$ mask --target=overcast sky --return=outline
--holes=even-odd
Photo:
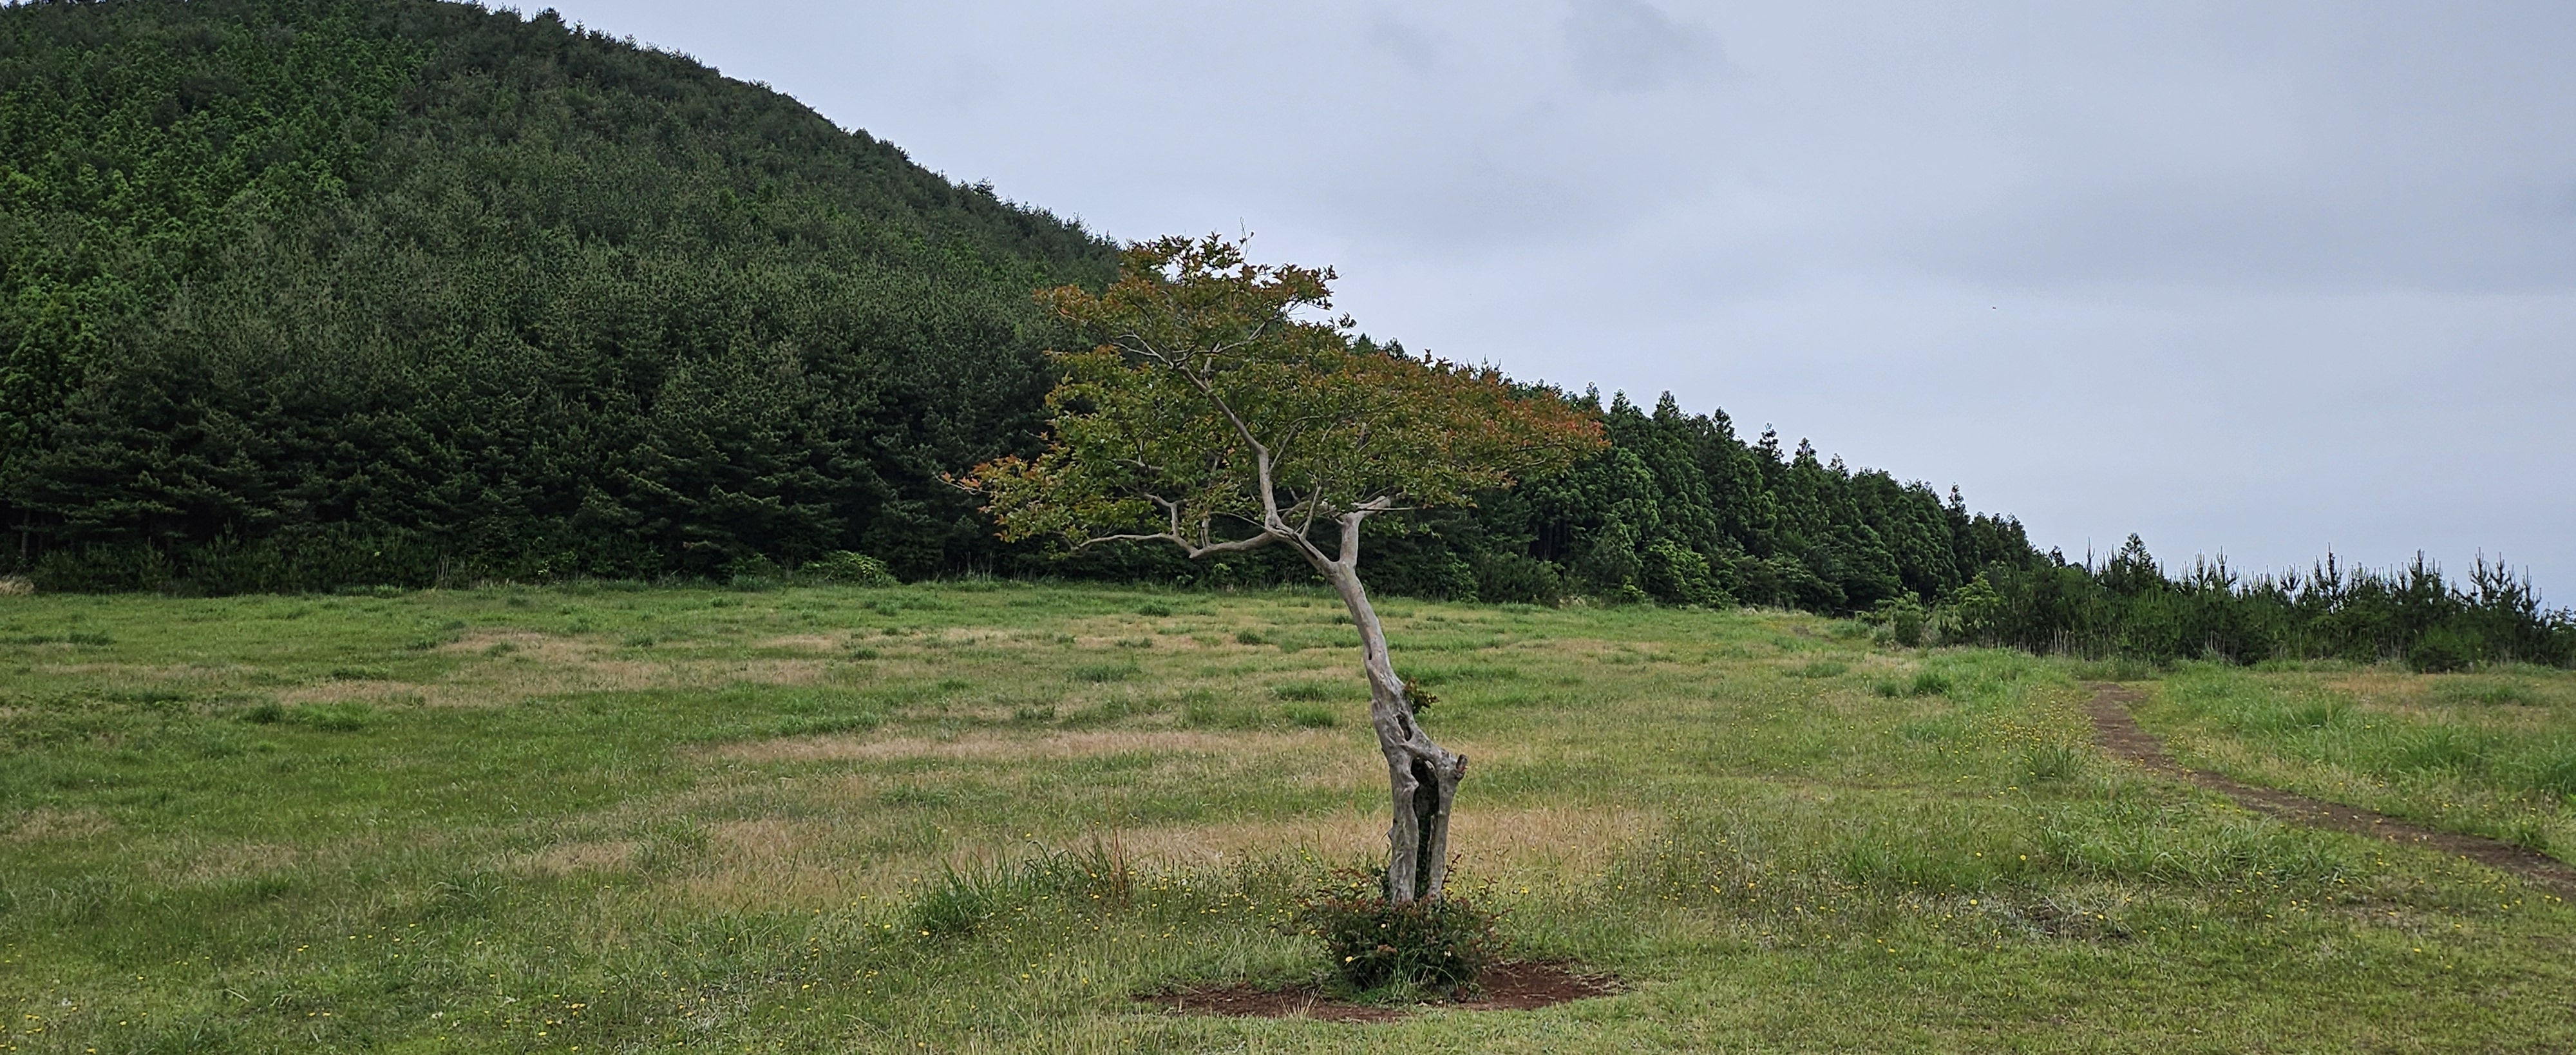
[[[1729,412],[1749,438],[1767,424],[1861,465],[1964,490],[1973,506],[2018,514],[2042,546],[2107,552],[2134,530],[2168,561],[2219,551],[2251,569],[2302,566],[2327,549],[2379,566],[2425,550],[2458,573],[2480,549],[2530,569],[2554,605],[2576,600],[2576,8],[2568,3],[1737,4],[1671,0],[1485,0],[1475,3],[831,3],[806,0],[565,0],[567,18],[679,52],[794,95],[837,122],[894,141],[926,166],[1128,238],[1251,230],[1256,257],[1338,267],[1340,302],[1370,333],[1530,378]]]

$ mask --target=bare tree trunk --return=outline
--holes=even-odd
[[[1398,904],[1440,898],[1445,878],[1449,821],[1457,787],[1468,760],[1437,745],[1419,725],[1402,681],[1393,670],[1382,627],[1356,571],[1359,525],[1365,514],[1344,516],[1342,550],[1338,560],[1326,559],[1310,544],[1299,547],[1340,596],[1361,636],[1364,668],[1372,693],[1371,717],[1388,767],[1392,797],[1387,897]]]

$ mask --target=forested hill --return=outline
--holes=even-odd
[[[908,578],[975,571],[1213,584],[1304,580],[1305,569],[1275,552],[1190,564],[1168,548],[1109,546],[1069,555],[998,543],[989,520],[940,474],[1038,445],[1057,329],[1031,291],[1113,278],[1117,246],[1073,223],[951,181],[777,93],[559,20],[425,0],[107,0],[0,6],[0,527],[0,575],[28,575],[40,589],[297,590],[578,577],[768,579],[830,553],[865,552]],[[2147,655],[2416,657],[2421,664],[2506,658],[2576,662],[2576,619],[2483,564],[2463,590],[2431,570],[2240,581],[2220,567],[2168,580],[2136,544],[2100,569],[2036,551],[2012,517],[1973,514],[1961,498],[1737,431],[1726,415],[1589,397],[1613,444],[1568,472],[1451,509],[1375,520],[1364,568],[1375,589],[1416,595],[1552,602],[1567,594],[1691,604],[1755,603],[1906,619],[1934,605],[1936,631],[1973,640]]]
[[[985,555],[985,531],[934,473],[1028,443],[1036,434],[1047,334],[1032,288],[1112,276],[1115,246],[1069,222],[950,182],[781,94],[541,16],[412,0],[112,0],[0,8],[0,469],[13,562],[73,585],[147,585],[179,577],[211,590],[507,576],[705,574],[760,553],[780,561],[855,546],[919,575]]]

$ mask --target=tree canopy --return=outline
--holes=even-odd
[[[1509,486],[1521,472],[1553,475],[1601,442],[1601,424],[1549,390],[1515,387],[1497,371],[1354,346],[1346,319],[1322,323],[1299,314],[1330,309],[1329,271],[1248,263],[1239,243],[1167,237],[1131,248],[1119,281],[1097,295],[1076,285],[1049,290],[1040,297],[1098,345],[1057,356],[1066,378],[1048,397],[1053,443],[1033,460],[1013,456],[979,467],[971,482],[987,493],[1006,538],[1058,534],[1079,546],[1104,541],[1169,542],[1193,558],[1275,544],[1308,545],[1311,530],[1389,511],[1470,503],[1476,493]]]

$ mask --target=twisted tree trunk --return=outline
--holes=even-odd
[[[1299,547],[1344,603],[1361,637],[1364,669],[1371,688],[1371,719],[1389,770],[1393,818],[1389,833],[1390,853],[1385,885],[1388,899],[1399,904],[1440,898],[1446,874],[1448,827],[1457,786],[1464,774],[1468,759],[1439,746],[1419,725],[1402,679],[1393,670],[1383,629],[1356,570],[1361,522],[1366,513],[1353,513],[1342,517],[1343,535],[1339,559],[1329,559],[1309,543]]]

